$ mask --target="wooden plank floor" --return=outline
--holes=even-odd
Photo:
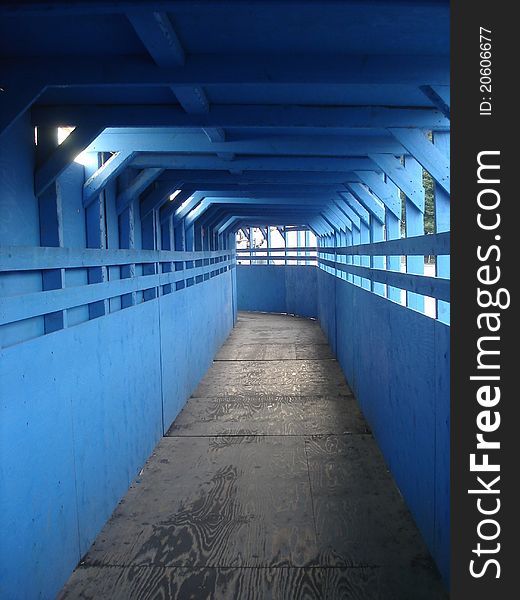
[[[320,329],[316,321],[283,315],[240,313],[239,322],[196,391],[159,445],[62,591],[60,599],[142,600],[147,599],[298,600],[303,599],[432,600],[446,597],[434,565]]]

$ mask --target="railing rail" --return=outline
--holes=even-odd
[[[167,294],[177,289],[177,284],[186,287],[200,283],[235,267],[235,250],[189,252],[181,251],[122,249],[107,250],[99,249],[40,247],[17,247],[0,247],[0,273],[32,272],[62,269],[68,272],[80,270],[85,271],[85,283],[71,286],[0,297],[0,325],[40,316],[148,290],[156,290],[156,295]],[[88,283],[87,270],[98,267],[107,268],[107,281]],[[140,268],[144,273],[136,273]],[[129,266],[134,268],[129,272]]]

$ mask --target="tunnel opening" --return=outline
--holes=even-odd
[[[343,2],[200,2],[48,2],[1,3],[0,10],[0,402],[0,596],[16,598],[92,597],[201,597],[256,589],[261,596],[334,598],[359,585],[366,597],[443,598],[450,579],[449,500],[450,177],[449,15],[448,2]],[[145,540],[124,505],[137,509],[163,495],[171,512],[141,517],[159,533]],[[403,527],[401,534],[376,516],[379,512]],[[116,529],[113,513],[126,525]],[[123,557],[130,546],[141,553]]]

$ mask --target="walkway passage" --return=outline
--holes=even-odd
[[[282,315],[240,313],[238,324],[193,396],[168,432],[64,589],[61,598],[140,600],[150,599],[295,600],[305,599],[414,600],[445,598],[444,593],[426,549],[322,333],[316,321]]]

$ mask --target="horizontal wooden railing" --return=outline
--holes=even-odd
[[[0,297],[0,325],[40,316],[148,290],[155,290],[157,295],[175,292],[179,283],[183,288],[198,284],[227,271],[235,266],[235,250],[227,250],[191,252],[176,251],[101,249],[38,247],[2,247],[0,251],[0,273],[11,273],[44,272],[48,270],[85,271],[85,279],[91,268],[106,268],[106,274],[103,281],[30,292]],[[113,274],[116,267],[120,267],[119,273]]]

